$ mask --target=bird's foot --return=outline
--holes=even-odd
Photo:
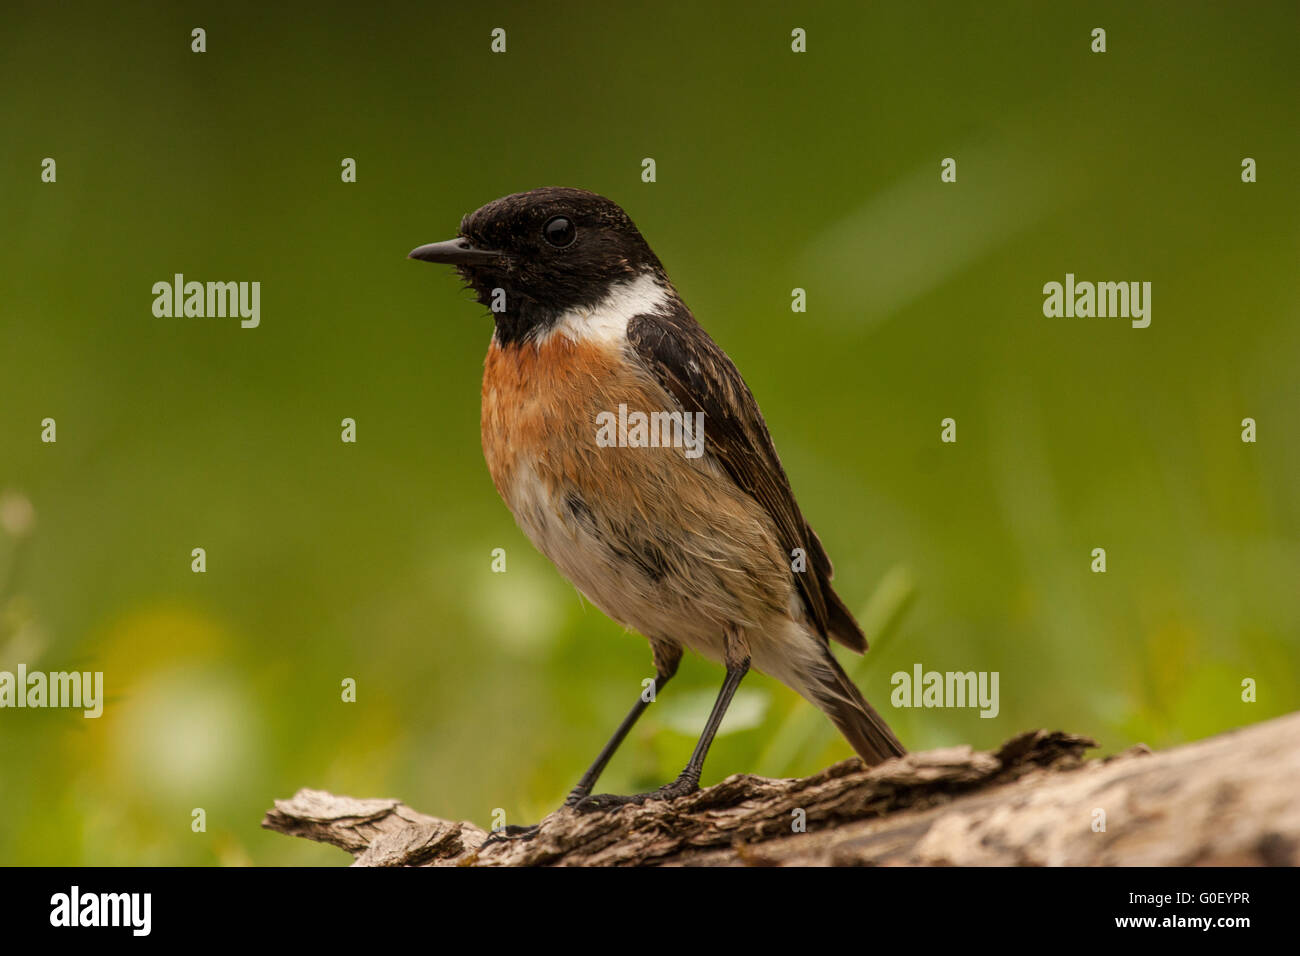
[[[487,839],[480,845],[479,850],[483,850],[489,846],[498,843],[507,843],[515,840],[526,841],[533,839],[539,831],[540,824],[533,825],[507,825],[491,832]]]
[[[641,805],[647,801],[662,800],[673,800],[696,792],[699,788],[698,779],[688,776],[681,776],[671,783],[651,792],[628,795],[601,794],[578,797],[576,793],[571,793],[565,804],[580,813],[586,813],[606,811],[630,804]]]

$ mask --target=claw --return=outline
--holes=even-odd
[[[673,782],[651,792],[628,795],[602,794],[588,796],[579,800],[573,805],[573,809],[580,813],[587,813],[605,811],[630,804],[641,805],[650,800],[673,800],[696,792],[699,788],[698,783],[690,779],[679,778]]]
[[[508,825],[498,830],[494,830],[480,846],[480,850],[484,849],[490,845],[497,843],[505,843],[515,839],[526,841],[530,840],[536,836],[540,828],[540,824],[533,825]]]

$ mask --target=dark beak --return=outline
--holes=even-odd
[[[499,258],[501,254],[495,251],[478,249],[467,238],[457,238],[450,240],[420,246],[408,253],[408,258],[430,262],[448,264],[460,266],[486,262]]]

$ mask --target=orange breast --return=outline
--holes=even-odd
[[[594,443],[597,413],[607,406],[608,395],[626,375],[620,373],[618,358],[609,350],[596,345],[575,343],[559,335],[539,347],[529,343],[501,349],[494,340],[487,355],[483,382],[481,430],[484,455],[498,492],[511,505],[514,480],[522,465],[535,470],[540,466],[546,471],[565,470],[564,458],[580,447]]]
[[[531,343],[500,349],[494,341],[487,355],[483,384],[481,429],[484,455],[499,493],[514,508],[513,491],[520,468],[525,467],[552,492],[579,485],[583,491],[613,501],[634,497],[638,477],[644,479],[646,469],[670,469],[683,461],[680,449],[653,449],[654,455],[611,454],[597,445],[598,415],[616,411],[621,403],[631,409],[666,410],[675,406],[670,397],[636,365],[624,359],[616,347],[599,343],[575,342],[557,334],[540,346]]]
[[[785,615],[793,585],[771,519],[754,499],[737,486],[710,454],[688,458],[683,447],[602,447],[598,439],[600,414],[616,412],[621,404],[643,412],[674,411],[679,406],[637,362],[623,358],[616,346],[551,337],[546,343],[491,347],[486,360],[482,398],[482,440],[485,457],[497,490],[529,537],[584,594],[611,617],[650,636],[664,633],[720,636],[724,622],[753,624],[774,614]]]

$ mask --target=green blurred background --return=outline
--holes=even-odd
[[[1111,752],[1140,741],[1162,748],[1293,710],[1300,704],[1300,385],[1297,4],[726,4],[425,4],[398,6],[217,4],[108,8],[5,5],[0,172],[0,484],[11,517],[0,539],[0,669],[104,670],[109,702],[99,721],[59,710],[0,711],[0,863],[344,864],[341,852],[259,830],[263,811],[301,786],[400,799],[440,817],[533,822],[560,802],[651,674],[648,647],[588,605],[529,545],[494,492],[478,447],[479,378],[491,322],[449,273],[404,259],[410,247],[453,235],[461,215],[500,195],[541,185],[582,185],[620,201],[643,230],[699,319],[737,362],[760,401],[802,506],[836,562],[838,591],[862,617],[874,650],[846,662],[910,747],[996,744],[1028,727],[1091,733]],[[826,721],[771,679],[753,676],[708,761],[705,784],[737,771],[804,774],[851,754]],[[600,781],[602,791],[646,790],[672,778],[687,759],[722,672],[691,657]],[[1000,671],[1001,713],[890,708],[889,674],[921,662],[927,669]],[[151,285],[178,272],[193,280],[260,280],[262,327],[244,331],[234,319],[155,319]],[[1151,328],[1115,319],[1045,319],[1041,287],[1072,271],[1081,279],[1153,282]],[[488,52],[492,27],[507,29],[507,54]],[[957,419],[957,444],[939,443],[940,419]],[[791,314],[791,288],[808,289],[808,313]],[[1092,548],[1107,548],[1108,573],[1089,572]],[[957,159],[957,184],[939,182],[942,158]],[[339,441],[344,416],[358,421],[358,444]],[[342,158],[358,160],[358,183],[340,182]],[[793,27],[807,29],[808,53],[789,51]],[[57,419],[58,444],[39,441],[44,417]],[[1258,444],[1239,440],[1245,416],[1258,420]],[[1089,52],[1095,26],[1109,31],[1105,55]],[[1258,703],[1240,701],[1244,677],[1259,680]],[[193,547],[207,548],[208,572],[190,572]],[[189,51],[194,26],[207,29],[207,53]],[[57,159],[57,184],[39,181],[45,156]],[[641,183],[641,158],[656,159],[658,182]],[[1258,183],[1240,182],[1245,156],[1258,161]],[[490,572],[495,547],[507,550],[508,573]],[[190,832],[194,807],[206,809],[207,832]],[[358,681],[357,703],[339,699],[346,677]]]

